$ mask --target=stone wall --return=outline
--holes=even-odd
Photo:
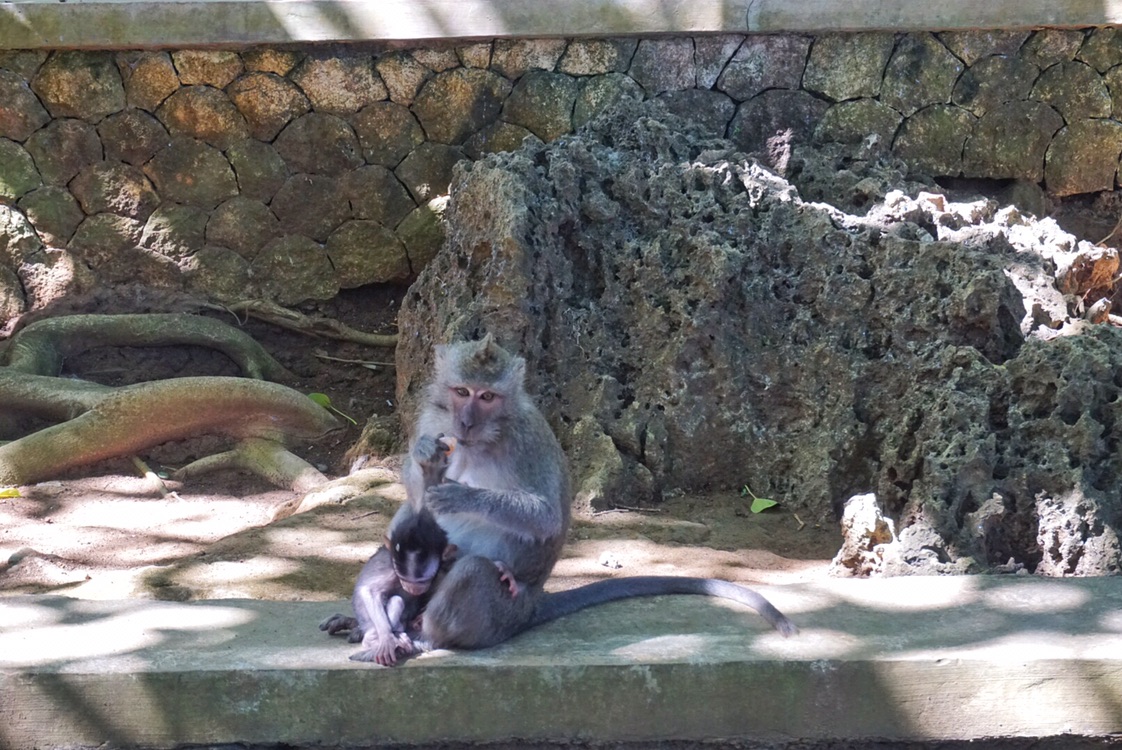
[[[1122,36],[1114,28],[1080,30],[669,37],[614,39],[499,40],[438,48],[397,49],[362,45],[220,51],[0,51],[0,324],[59,295],[106,283],[135,282],[186,289],[221,299],[261,296],[286,304],[333,297],[342,288],[414,279],[442,242],[439,215],[455,162],[518,147],[526,137],[550,141],[570,132],[613,103],[657,97],[749,152],[765,152],[769,137],[788,128],[800,140],[876,141],[920,170],[937,175],[1028,180],[1059,196],[1114,190],[1122,142]]]

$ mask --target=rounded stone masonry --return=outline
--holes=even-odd
[[[918,171],[937,177],[1012,179],[1036,183],[1056,197],[1115,191],[1122,148],[1122,38],[1105,11],[1074,28],[1083,11],[1064,1],[1019,29],[984,28],[991,9],[964,3],[899,6],[899,19],[941,18],[952,10],[977,29],[945,23],[929,26],[943,31],[882,29],[871,19],[853,21],[854,33],[811,27],[796,8],[761,0],[735,24],[703,22],[705,1],[675,10],[674,22],[693,19],[676,33],[603,19],[601,35],[518,36],[515,28],[535,14],[513,17],[507,34],[465,40],[374,42],[351,46],[243,44],[226,50],[168,44],[159,49],[22,49],[8,41],[0,52],[0,203],[19,214],[53,256],[29,261],[11,250],[12,238],[0,239],[0,307],[23,311],[44,297],[21,280],[48,277],[59,264],[82,263],[73,287],[121,279],[205,291],[210,282],[218,299],[243,289],[297,302],[361,283],[414,279],[443,237],[442,212],[430,208],[446,196],[458,162],[566,137],[610,109],[656,98],[710,134],[727,137],[742,151],[778,165],[777,153],[798,143],[875,143]],[[93,19],[108,9],[97,4],[49,4],[21,3],[32,27],[41,12]],[[426,4],[389,1],[372,11],[389,29],[415,21]],[[307,261],[311,281],[285,284],[288,265],[260,258],[266,246]],[[237,1],[207,6],[211,15],[250,7]],[[833,22],[856,18],[853,9],[836,7]],[[130,275],[110,266],[138,260]],[[174,14],[183,9],[165,3],[152,12]],[[65,33],[91,31],[91,20]],[[550,18],[551,28],[564,30],[563,18]],[[148,226],[153,215],[171,223]]]

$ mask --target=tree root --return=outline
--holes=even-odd
[[[356,471],[347,476],[329,481],[309,491],[304,497],[287,501],[278,506],[273,515],[273,521],[279,520],[329,504],[340,504],[368,492],[375,487],[399,481],[399,477],[393,470],[383,467],[372,467]]]
[[[0,486],[29,484],[53,477],[65,470],[114,457],[125,456],[161,443],[201,434],[223,434],[238,438],[264,438],[280,445],[292,439],[307,440],[318,438],[340,426],[335,417],[303,394],[281,385],[255,380],[224,377],[189,377],[143,383],[109,390],[87,411],[69,421],[43,429],[0,447]],[[9,372],[0,382],[11,377]]]
[[[240,469],[253,472],[278,487],[287,487],[302,493],[307,493],[327,482],[327,478],[315,467],[286,450],[276,441],[260,438],[244,438],[231,450],[199,459],[172,473],[172,479],[179,481],[217,470]]]
[[[398,480],[393,470],[374,467],[334,481],[284,447],[292,442],[314,440],[341,426],[333,415],[302,393],[270,381],[294,377],[250,336],[218,320],[189,314],[137,314],[133,315],[74,315],[37,321],[16,333],[0,353],[0,415],[27,414],[59,423],[0,446],[0,486],[30,484],[55,477],[68,470],[110,458],[130,456],[161,443],[206,434],[226,435],[238,441],[232,450],[198,460],[178,470],[173,478],[183,480],[217,469],[246,469],[277,485],[302,494],[277,509],[278,519],[360,495],[377,485]],[[56,377],[65,359],[90,348],[102,346],[164,346],[197,345],[219,350],[232,359],[249,378],[213,377],[183,377],[116,388],[80,380]],[[332,321],[311,318],[266,302],[246,302],[234,308],[289,329],[380,346],[393,346],[397,337],[364,334]]]
[[[54,421],[65,421],[89,410],[116,389],[112,387],[86,381],[25,373],[9,368],[0,368],[0,412],[30,414]]]
[[[354,329],[336,320],[327,318],[308,316],[266,300],[246,300],[225,305],[204,305],[207,309],[228,311],[235,314],[244,314],[286,329],[305,334],[379,347],[395,347],[398,339],[396,334],[373,334]]]
[[[208,347],[222,352],[237,364],[248,377],[276,381],[293,378],[292,374],[263,349],[256,340],[239,330],[214,319],[194,315],[173,314],[75,315],[41,320],[27,326],[13,336],[0,357],[0,364],[14,371],[51,376],[60,373],[63,360],[91,348],[105,346],[150,346],[195,345]]]

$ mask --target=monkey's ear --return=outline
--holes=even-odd
[[[443,370],[443,364],[448,360],[448,351],[450,347],[447,345],[442,344],[434,346],[434,368],[441,371]]]
[[[442,560],[447,561],[455,558],[458,553],[458,547],[454,544],[450,543],[446,545],[442,555]]]
[[[517,356],[512,358],[510,366],[511,378],[520,386],[524,386],[525,381],[526,363],[524,358]]]

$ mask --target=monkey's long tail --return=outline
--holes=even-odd
[[[621,599],[644,596],[673,595],[698,595],[724,598],[749,606],[785,637],[797,634],[798,628],[760,593],[741,585],[716,579],[666,576],[637,576],[600,581],[563,592],[545,594],[541,599],[527,627],[533,627],[589,607]]]

